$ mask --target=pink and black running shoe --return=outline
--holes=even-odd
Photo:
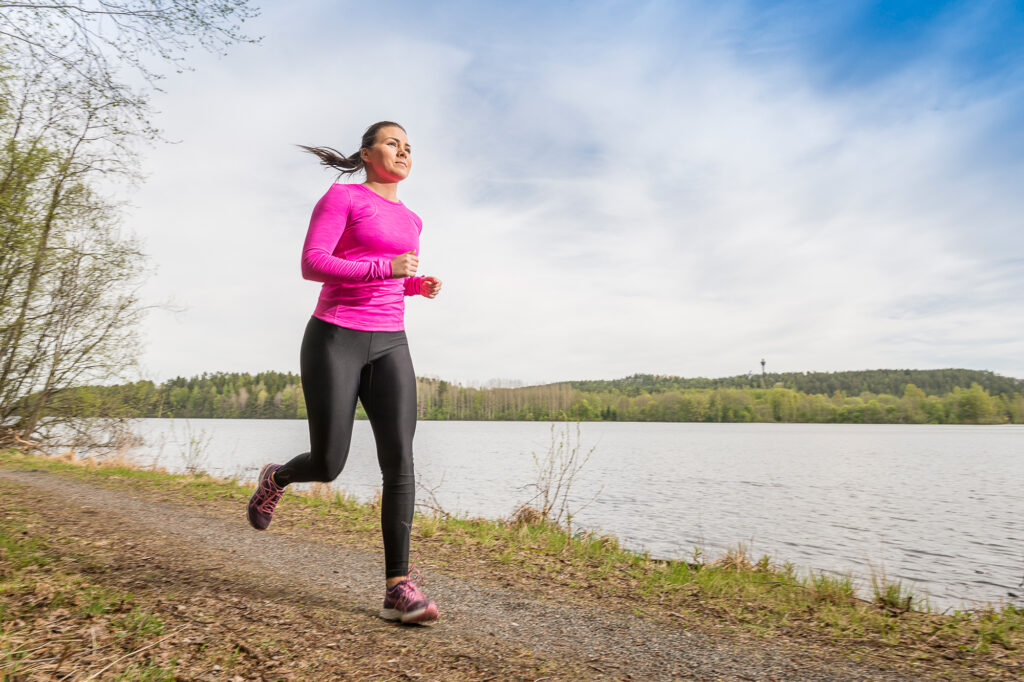
[[[417,579],[416,583],[408,578],[391,587],[387,588],[380,617],[386,620],[397,621],[404,623],[426,623],[438,620],[438,609],[436,603],[428,598],[418,589],[419,570],[414,569]]]
[[[272,475],[281,466],[276,464],[267,464],[262,469],[259,476],[257,489],[252,495],[247,506],[247,516],[250,524],[257,530],[265,530],[270,524],[274,510],[285,489],[276,485],[273,480]]]

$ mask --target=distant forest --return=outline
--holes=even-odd
[[[944,369],[939,370],[877,370],[828,373],[774,373],[713,379],[639,374],[616,380],[572,381],[535,386],[483,388],[469,387],[435,378],[417,378],[419,419],[434,420],[549,420],[619,421],[976,424],[1024,423],[1024,381],[987,371]],[[208,418],[305,418],[306,412],[299,375],[269,371],[258,373],[212,373],[190,378],[176,378],[158,385],[149,381],[113,386],[87,386],[64,392],[56,402],[82,416],[113,415],[140,417]],[[357,408],[357,418],[366,418],[361,406]]]

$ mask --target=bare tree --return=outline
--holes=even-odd
[[[571,535],[573,518],[595,500],[603,488],[599,489],[589,501],[577,508],[572,507],[571,495],[577,476],[588,462],[596,446],[583,453],[581,426],[577,421],[574,440],[567,420],[560,431],[556,431],[556,424],[551,424],[551,444],[543,460],[534,452],[533,457],[537,473],[536,481],[526,486],[534,492],[534,496],[514,512],[513,519],[528,522],[544,520],[558,526],[564,526],[567,533]]]
[[[98,191],[99,183],[137,183],[138,141],[158,139],[159,133],[148,123],[149,96],[164,68],[184,69],[186,51],[195,45],[215,50],[247,38],[239,32],[239,24],[256,15],[245,0],[86,0],[0,2],[0,167],[0,445],[24,443],[42,434],[42,425],[62,421],[66,428],[46,431],[96,443],[96,437],[68,403],[58,400],[65,390],[81,383],[122,379],[134,365],[138,349],[137,324],[144,310],[137,294],[146,261],[135,239],[120,228],[121,206]],[[124,81],[134,72],[138,87]]]
[[[82,380],[120,379],[133,364],[137,348],[136,325],[143,311],[136,292],[145,261],[134,238],[120,234],[118,205],[98,195],[90,182],[95,175],[131,171],[114,153],[119,141],[104,112],[110,103],[80,90],[75,83],[52,88],[39,79],[21,79],[9,76],[0,81],[0,140],[0,241],[3,245],[0,270],[0,420],[6,433],[2,440],[28,440],[39,431],[43,416],[54,410],[53,397]],[[79,433],[78,426],[63,433]]]
[[[51,77],[62,82],[80,82],[104,94],[144,126],[148,103],[145,88],[131,88],[124,80],[126,73],[136,73],[148,87],[155,87],[167,67],[179,72],[189,68],[185,57],[192,48],[199,47],[218,52],[237,42],[257,42],[242,32],[241,25],[258,14],[248,0],[0,0],[0,45],[9,61],[16,61],[23,66],[31,62],[45,65]]]

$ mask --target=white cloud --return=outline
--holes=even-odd
[[[331,178],[290,144],[327,144],[349,150],[369,122],[390,117],[407,125],[416,156],[413,175],[401,188],[401,198],[424,218],[421,267],[447,282],[438,300],[408,299],[407,322],[418,372],[471,382],[506,376],[530,381],[621,376],[639,371],[715,376],[755,370],[762,355],[778,370],[964,366],[1024,375],[1024,311],[1008,284],[1021,282],[1021,199],[1010,191],[1022,179],[1020,162],[994,163],[978,151],[1012,100],[1008,95],[953,92],[933,68],[918,64],[873,85],[834,91],[817,90],[793,56],[738,52],[725,16],[709,24],[680,26],[673,59],[629,33],[599,36],[601,46],[519,53],[520,61],[489,80],[480,66],[510,46],[444,44],[408,25],[394,30],[396,48],[379,50],[379,36],[347,27],[344,51],[317,17],[268,18],[265,43],[176,81],[163,99],[162,125],[183,142],[150,155],[151,178],[138,198],[134,221],[161,270],[148,289],[153,299],[172,294],[188,305],[187,313],[151,317],[147,365],[161,377],[218,370],[296,369],[299,336],[316,298],[316,285],[298,279],[298,253],[312,206]]]

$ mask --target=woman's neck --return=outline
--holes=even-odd
[[[362,184],[376,193],[386,199],[397,202],[397,183],[390,183],[368,180]]]

